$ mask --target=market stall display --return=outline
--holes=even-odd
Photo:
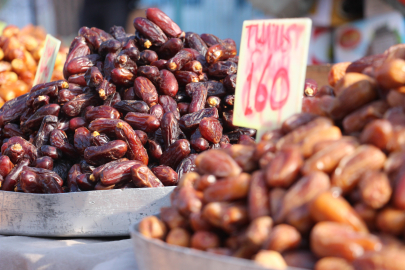
[[[0,124],[2,131],[1,182],[1,190],[37,193],[55,193],[122,188],[174,186],[183,173],[194,170],[195,153],[214,148],[225,148],[241,140],[252,140],[256,130],[236,127],[232,123],[234,95],[238,59],[235,42],[229,39],[222,40],[211,34],[184,33],[165,13],[156,8],[148,8],[146,18],[135,18],[134,25],[137,30],[135,35],[126,34],[123,28],[115,26],[111,28],[110,34],[95,28],[82,27],[71,45],[64,65],[63,74],[66,80],[60,80],[34,86],[29,93],[7,102],[0,110]]]
[[[44,43],[46,37],[46,33],[41,27],[30,25],[20,29],[12,25],[7,25],[4,29],[0,39],[0,105],[2,106],[5,102],[22,95],[26,93],[31,89],[33,81],[35,77],[37,66],[43,52]],[[67,48],[62,46],[59,51],[56,59],[54,71],[52,75],[52,80],[58,80],[63,79],[63,65],[66,58]]]
[[[215,269],[223,269],[239,262],[207,255],[211,253],[253,260],[258,265],[274,269],[284,269],[288,266],[309,269],[404,269],[405,247],[405,139],[405,95],[402,88],[405,83],[403,75],[405,45],[395,45],[383,54],[361,59],[352,63],[334,64],[329,74],[329,86],[318,87],[313,81],[307,79],[303,102],[303,112],[292,116],[283,123],[281,128],[265,133],[257,144],[248,141],[223,149],[215,149],[199,154],[196,159],[196,171],[185,174],[171,195],[171,206],[162,208],[159,217],[153,216],[143,219],[132,233],[136,246],[165,251],[172,255],[165,258],[166,265],[171,265],[170,258],[188,254],[197,260],[203,258]],[[157,269],[159,262],[154,263],[144,254],[136,257],[142,269]],[[170,244],[209,252],[203,254],[183,248],[170,249]],[[169,244],[156,243],[155,239],[162,240]],[[187,262],[184,267],[180,264],[177,269],[187,269]]]

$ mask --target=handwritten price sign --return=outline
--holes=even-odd
[[[60,47],[61,41],[48,34],[45,41],[44,51],[42,55],[39,63],[34,81],[33,86],[43,83],[50,82],[52,75],[56,59],[56,57]]]
[[[278,128],[285,119],[293,114],[301,111],[301,106],[311,28],[311,20],[306,18],[299,19],[279,19],[244,21],[241,40],[235,97],[233,124],[240,126],[258,129],[257,139],[263,131]]]

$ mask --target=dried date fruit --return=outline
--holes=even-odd
[[[174,38],[170,39],[159,48],[158,53],[159,57],[163,59],[163,60],[167,60],[175,56],[179,51],[183,49],[184,45],[182,40],[178,38]]]
[[[178,166],[180,162],[190,154],[190,145],[187,139],[180,139],[175,142],[168,147],[163,153],[159,161],[160,165],[166,165],[174,169]]]
[[[140,53],[140,56],[137,62],[137,64],[141,66],[144,65],[149,65],[153,62],[157,61],[158,60],[158,56],[156,52],[151,50],[145,50]]]
[[[177,94],[179,87],[178,83],[175,76],[170,71],[163,69],[158,73],[160,73],[160,77],[158,85],[159,92],[166,95],[173,97]]]
[[[349,225],[356,231],[361,232],[369,232],[364,222],[358,215],[348,202],[343,198],[331,192],[325,192],[317,196],[309,205],[311,216],[315,221],[332,221],[344,224]]]
[[[193,56],[189,51],[185,50],[181,50],[175,54],[176,55],[169,59],[166,65],[166,66],[168,70],[173,72],[176,71],[181,70],[188,62],[192,61],[194,57]]]
[[[146,18],[153,22],[162,29],[163,32],[165,33],[170,37],[179,37],[182,32],[179,26],[173,21],[163,12],[159,9],[157,8],[148,8],[146,11]]]
[[[220,140],[222,136],[222,126],[218,120],[214,118],[208,117],[204,118],[203,118],[199,124],[199,129],[201,133],[202,136],[210,142],[214,143],[219,143]]]
[[[176,171],[178,174],[180,180],[183,176],[185,174],[189,172],[193,172],[197,169],[196,168],[195,160],[197,156],[196,154],[190,154],[189,156],[183,159],[177,167]]]
[[[135,94],[139,97],[150,106],[151,106],[155,105],[158,101],[158,95],[155,87],[150,80],[144,77],[137,77],[134,82],[134,88]]]
[[[160,46],[162,45],[168,40],[166,35],[163,32],[156,24],[146,18],[138,17],[136,18],[135,18],[133,23],[136,30],[140,32],[143,35],[150,40],[152,44],[156,46]]]
[[[143,164],[138,161],[134,160],[121,160],[116,162],[108,164],[102,168],[101,172],[97,172],[93,171],[93,177],[89,178],[89,179],[93,178],[97,179],[98,174],[101,183],[106,186],[115,185],[119,183],[124,183],[132,179],[131,174],[131,168],[136,165]]]
[[[167,229],[165,225],[161,220],[154,216],[149,216],[141,221],[139,225],[139,231],[144,237],[163,240],[166,235],[167,231]]]
[[[354,188],[357,184],[360,178],[363,173],[369,170],[377,170],[381,169],[384,165],[386,158],[385,154],[375,147],[370,145],[362,145],[355,150],[352,154],[344,157],[340,162],[331,179],[332,186],[336,186],[341,188],[344,193],[346,193]]]
[[[299,170],[303,163],[303,159],[301,154],[299,148],[295,147],[286,147],[277,152],[273,160],[269,165],[266,170],[266,180],[269,186],[274,187],[289,187],[298,175]]]
[[[185,36],[185,43],[186,47],[194,49],[204,56],[207,52],[207,46],[205,43],[198,34],[191,32],[187,32]]]
[[[151,169],[154,175],[161,181],[164,186],[173,186],[177,185],[179,179],[178,178],[178,174],[171,168],[167,166],[161,165]]]
[[[29,165],[29,161],[28,159],[24,159],[17,164],[16,165],[4,179],[4,180],[1,186],[1,189],[5,191],[13,191],[15,186],[17,183],[19,175],[23,169],[25,167]]]
[[[316,224],[311,233],[310,239],[311,245],[311,249],[318,257],[326,257],[331,256],[344,258],[350,261],[363,255],[367,251],[379,251],[382,245],[378,238],[370,234],[362,232],[357,232],[350,227],[350,226],[333,222],[321,222]]]
[[[233,177],[239,175],[242,171],[238,164],[227,154],[219,150],[214,149],[204,152],[198,156],[195,162],[198,171],[202,174],[211,174],[217,177]]]
[[[107,162],[118,159],[124,156],[128,149],[127,145],[124,141],[120,140],[115,140],[101,146],[91,146],[86,148],[84,152],[84,158],[87,163],[94,165],[100,165]]]
[[[137,187],[163,187],[163,185],[161,182],[146,165],[137,163],[139,164],[137,164],[133,165],[130,169],[131,170],[132,180],[136,188]]]
[[[135,129],[137,129],[141,130],[145,132],[154,132],[160,127],[160,123],[156,117],[150,114],[144,113],[130,112],[125,116],[124,120],[129,124]]]
[[[161,125],[162,137],[164,142],[164,146],[166,149],[171,146],[170,145],[176,141],[179,136],[180,132],[180,130],[178,122],[176,119],[175,115],[171,112],[166,112],[163,116],[162,120],[161,121]]]
[[[118,122],[116,127],[115,130],[116,137],[126,142],[128,149],[127,155],[130,160],[137,160],[141,162],[146,165],[147,165],[149,160],[147,152],[138,136],[135,132],[127,123],[123,122]]]

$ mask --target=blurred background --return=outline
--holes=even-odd
[[[404,42],[405,38],[404,28],[405,0],[0,0],[0,21],[17,26],[21,28],[29,24],[37,25],[43,27],[45,31],[59,38],[68,46],[81,26],[98,27],[108,31],[112,25],[124,25],[128,33],[134,33],[132,22],[135,17],[144,16],[144,9],[151,6],[157,6],[172,18],[185,31],[192,31],[198,33],[211,33],[221,38],[233,38],[239,46],[242,24],[244,20],[291,17],[311,17],[313,21],[313,28],[308,63],[313,64],[318,64],[353,60],[369,54],[380,53],[393,44]]]

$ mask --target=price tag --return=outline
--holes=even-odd
[[[43,53],[39,62],[35,78],[32,86],[43,83],[50,82],[52,75],[55,63],[56,58],[61,44],[61,41],[48,34],[47,34]]]
[[[303,91],[311,30],[311,20],[307,18],[299,18],[295,19],[277,19],[244,21],[241,39],[236,88],[233,121],[234,125],[258,129],[257,140],[260,140],[261,134],[266,131],[278,128],[284,120],[293,114],[301,111]]]

